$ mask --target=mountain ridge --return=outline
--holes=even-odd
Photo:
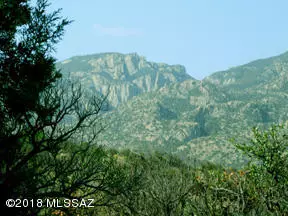
[[[172,83],[179,82],[189,79],[194,79],[186,73],[185,67],[180,65],[170,65],[162,63],[156,63],[147,61],[145,57],[139,55],[134,53],[125,55],[126,54],[114,53],[103,53],[101,54],[95,54],[87,56],[73,57],[57,64],[57,66],[62,72],[65,78],[66,77],[72,78],[81,82],[83,86],[88,86],[95,91],[99,91],[104,94],[107,94],[109,89],[109,100],[112,107],[117,107],[120,103],[125,102],[129,99],[141,93],[155,90]]]
[[[217,72],[201,80],[197,80],[188,75],[182,67],[175,67],[165,64],[151,63],[138,56],[138,54],[115,54],[100,54],[98,60],[92,59],[83,61],[76,58],[71,61],[77,66],[72,72],[73,76],[82,78],[82,85],[88,88],[96,72],[98,81],[93,83],[95,92],[97,84],[103,92],[103,85],[113,85],[112,95],[109,99],[115,111],[104,114],[110,127],[99,136],[99,143],[118,148],[128,148],[132,150],[145,152],[158,150],[176,154],[185,158],[194,158],[232,165],[239,165],[245,160],[237,155],[234,148],[228,140],[236,136],[243,140],[248,139],[252,126],[265,128],[274,123],[286,122],[288,118],[287,112],[288,106],[286,102],[288,98],[288,52],[284,54],[269,58],[255,61],[221,72]],[[127,79],[128,75],[121,80],[121,73],[125,75],[125,65],[127,74],[134,74],[131,79]],[[62,65],[68,72],[67,63]]]

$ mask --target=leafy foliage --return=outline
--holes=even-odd
[[[128,183],[133,181],[134,176],[127,176],[108,153],[95,145],[94,139],[104,128],[100,113],[106,108],[106,100],[105,96],[96,95],[89,97],[77,86],[71,82],[60,79],[61,75],[55,67],[55,60],[52,56],[54,45],[63,37],[64,27],[71,22],[60,17],[60,10],[47,14],[46,9],[49,5],[46,0],[38,0],[36,6],[32,7],[25,1],[12,1],[1,0],[0,5],[0,14],[6,19],[3,23],[1,18],[0,51],[0,151],[0,188],[1,194],[0,205],[11,215],[23,215],[50,214],[52,209],[33,208],[31,205],[26,208],[5,208],[6,199],[44,199],[51,198],[55,199],[88,197],[93,195],[97,197],[97,205],[109,205],[113,197],[123,193],[124,188],[133,187]],[[70,210],[66,210],[68,214]]]
[[[274,126],[267,131],[262,132],[255,128],[253,130],[254,137],[249,144],[235,144],[237,148],[238,148],[251,158],[249,166],[249,174],[254,182],[259,195],[269,211],[274,212],[281,211],[287,212],[288,188],[288,140],[286,132],[283,125]]]

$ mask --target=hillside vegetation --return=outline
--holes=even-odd
[[[109,89],[108,99],[111,111],[106,114],[106,122],[109,126],[98,138],[98,143],[120,149],[125,148],[140,152],[158,151],[176,154],[184,158],[196,158],[200,160],[206,160],[224,165],[237,166],[245,161],[231,144],[230,139],[236,137],[243,141],[251,135],[251,127],[267,128],[273,123],[285,123],[288,119],[287,109],[288,87],[288,53],[267,59],[259,60],[224,71],[215,73],[200,81],[188,76],[183,66],[149,62],[137,54],[102,53],[102,54],[74,57],[57,64],[65,76],[70,79],[80,81],[84,89],[88,90],[94,95],[97,91],[107,95]]]

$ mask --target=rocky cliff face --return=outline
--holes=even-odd
[[[186,72],[184,67],[180,65],[169,65],[161,63],[148,62],[144,57],[140,56],[135,53],[125,55],[118,53],[103,53],[105,54],[100,54],[85,56],[74,57],[59,63],[57,65],[62,71],[64,76],[69,76],[71,79],[80,81],[85,88],[89,87],[93,91],[98,91],[106,95],[109,91],[109,101],[112,107],[116,107],[120,104],[127,101],[133,97],[146,92],[150,92],[159,89],[164,86],[172,84],[172,83],[181,82],[188,79],[192,79]]]

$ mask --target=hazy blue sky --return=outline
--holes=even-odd
[[[75,20],[67,29],[62,42],[58,44],[58,48],[56,56],[60,61],[72,56],[104,52],[115,52],[128,53],[135,52],[146,57],[150,61],[184,65],[191,76],[200,79],[214,72],[243,64],[256,59],[277,55],[288,50],[288,0],[282,0],[164,0],[147,0],[143,1],[131,0],[81,0],[51,0],[51,9],[63,8],[62,14],[70,19]]]

